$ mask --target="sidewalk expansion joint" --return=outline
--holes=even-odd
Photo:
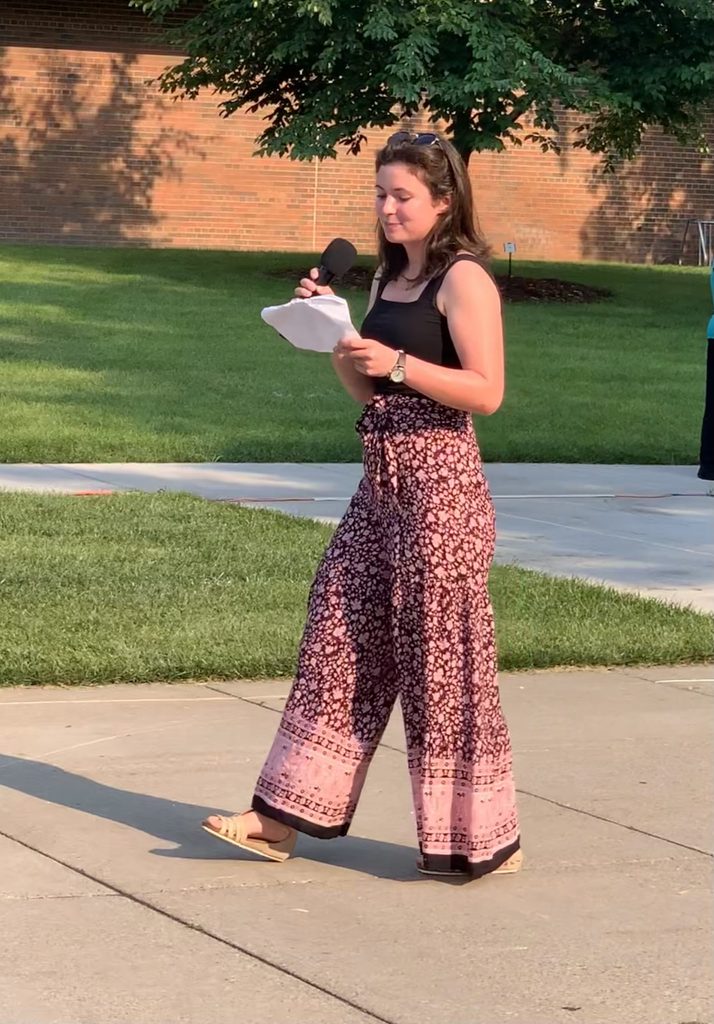
[[[42,901],[65,900],[82,900],[100,898],[115,898],[120,894],[113,892],[105,892],[58,894],[28,895],[0,894],[0,902],[7,901],[5,902],[15,901],[19,902]],[[11,837],[6,837],[12,839],[13,843],[19,841]]]
[[[685,680],[651,679],[643,675],[632,673],[630,677],[658,686],[682,693],[694,693],[700,696],[711,699],[714,698],[714,692],[707,692],[698,688],[698,684],[713,682],[714,680],[707,678]],[[686,689],[681,685],[686,683]]]
[[[564,810],[583,815],[605,823],[611,824],[631,832],[646,836],[663,842],[714,859],[714,852],[687,844],[682,843],[668,837],[615,820],[575,806],[522,789],[517,788],[515,792],[550,804]]]

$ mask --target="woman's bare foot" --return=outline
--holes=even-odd
[[[288,827],[257,812],[251,810],[244,812],[240,817],[246,822],[247,833],[250,837],[272,842],[280,841],[285,837]],[[202,824],[215,831],[221,831],[222,816],[212,815],[203,820]]]

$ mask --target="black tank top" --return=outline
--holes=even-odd
[[[456,255],[447,269],[429,280],[417,300],[405,302],[383,299],[382,294],[388,282],[380,281],[375,303],[364,319],[360,330],[361,336],[372,338],[396,350],[402,349],[407,354],[437,365],[460,369],[461,364],[448,328],[447,318],[440,312],[436,304],[436,297],[446,275],[455,262],[466,260],[475,262],[483,267],[482,261],[472,254],[461,253]],[[404,384],[396,384],[387,377],[375,379],[375,391],[379,394],[402,394],[420,396],[418,392]]]

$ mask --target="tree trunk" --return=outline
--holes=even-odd
[[[466,112],[465,113],[456,115],[453,120],[453,132],[452,137],[453,143],[460,155],[466,167],[468,167],[472,150],[470,138],[471,132],[471,121],[470,114]]]

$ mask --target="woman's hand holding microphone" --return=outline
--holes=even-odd
[[[331,287],[327,285],[320,285],[316,282],[319,277],[319,268],[312,268],[309,273],[309,277],[301,279],[298,286],[294,292],[295,297],[304,299],[312,297],[316,295],[331,295],[335,294]]]

